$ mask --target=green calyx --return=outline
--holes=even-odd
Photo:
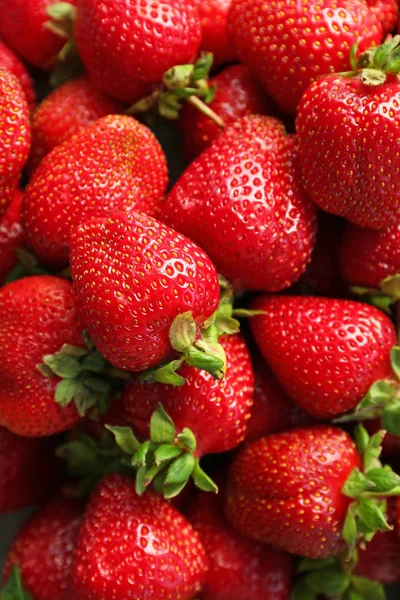
[[[354,44],[350,53],[350,62],[353,70],[341,75],[349,77],[359,73],[361,82],[370,87],[376,87],[383,84],[386,80],[388,74],[400,74],[400,36],[398,35],[393,38],[389,37],[382,45],[371,48],[362,54],[356,59],[358,43]]]
[[[6,278],[6,284],[23,278],[28,276],[41,275],[53,275],[54,273],[41,265],[33,254],[29,250],[22,248],[17,248],[15,251],[18,262],[16,264],[9,273]],[[61,278],[68,279],[71,277],[69,267],[57,273],[57,276]]]
[[[368,288],[360,286],[351,286],[350,290],[354,295],[362,297],[363,301],[376,307],[390,315],[392,314],[392,308],[393,304],[400,300],[400,274],[395,274],[384,279],[380,284],[379,289],[375,288]]]
[[[69,3],[61,1],[50,5],[46,10],[49,19],[44,26],[58,36],[64,39],[65,43],[58,55],[53,58],[48,66],[52,68],[50,80],[50,84],[55,87],[70,79],[83,74],[84,68],[78,53],[73,34],[77,11],[76,7]]]
[[[185,428],[177,435],[175,426],[168,414],[164,410],[161,404],[152,416],[150,423],[150,439],[140,443],[128,427],[106,426],[114,435],[119,448],[123,451],[125,465],[129,462],[136,471],[136,492],[141,495],[152,484],[158,493],[167,498],[173,498],[179,494],[191,478],[197,487],[205,491],[217,492],[218,488],[203,470],[195,453],[197,444],[195,436],[190,429]]]
[[[61,378],[56,387],[55,394],[55,401],[63,407],[74,401],[80,415],[84,416],[88,410],[95,407],[99,414],[105,414],[108,409],[109,401],[121,391],[123,382],[130,378],[129,374],[119,370],[109,364],[106,360],[96,349],[85,331],[82,337],[87,347],[80,347],[67,344],[63,345],[60,351],[52,355],[43,355],[43,363],[38,364],[37,368],[44,377],[52,378],[57,377]]]
[[[11,570],[10,574],[6,583],[4,587],[0,591],[0,596],[1,600],[33,600],[32,596],[25,591],[23,585],[20,570],[18,566],[14,565]]]

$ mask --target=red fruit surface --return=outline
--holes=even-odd
[[[90,78],[96,86],[105,93],[125,102],[132,103],[140,99],[149,91],[151,84],[161,83],[165,71],[176,65],[190,63],[196,58],[201,40],[201,25],[198,13],[190,0],[143,0],[133,3],[129,0],[79,0],[77,16],[74,33],[79,52]]]
[[[0,427],[0,513],[18,510],[44,499],[47,493],[56,486],[59,481],[62,467],[55,457],[55,444],[53,439],[35,439],[18,436],[4,428]]]
[[[367,3],[370,10],[375,16],[381,24],[384,36],[393,31],[395,27],[399,10],[398,0],[367,0]]]
[[[168,181],[167,169],[165,156],[154,134],[146,127],[129,116],[109,115],[97,121],[50,152],[41,163],[28,184],[21,211],[21,221],[27,236],[28,243],[41,262],[55,269],[62,269],[68,264],[70,231],[76,226],[94,217],[102,217],[115,212],[133,210],[153,214],[164,195]]]
[[[51,67],[55,58],[66,42],[65,38],[55,34],[44,26],[50,19],[45,10],[55,2],[55,0],[7,0],[0,0],[0,13],[2,17],[0,21],[0,37],[11,49],[28,62],[37,67],[47,69]],[[68,0],[69,4],[75,5],[77,0]]]
[[[82,76],[67,82],[57,88],[46,97],[38,107],[34,114],[32,122],[32,144],[29,162],[29,171],[33,172],[41,160],[46,155],[56,146],[68,139],[73,135],[100,118],[109,114],[122,112],[122,105],[114,100],[108,98],[93,85],[86,77]]]
[[[115,214],[108,218],[94,219],[83,224],[71,234],[71,271],[80,309],[87,328],[98,350],[116,367],[127,370],[138,371],[153,367],[171,355],[172,349],[169,339],[169,328],[176,315],[191,311],[196,324],[200,327],[215,311],[219,303],[219,284],[215,268],[205,253],[191,241],[153,218],[132,212]]]
[[[32,111],[35,105],[36,94],[35,94],[33,82],[27,70],[24,65],[20,60],[4,43],[0,41],[0,68],[5,68],[16,76],[20,83],[22,89],[25,95],[26,100],[30,110]]]
[[[60,378],[45,378],[36,367],[42,360],[44,355],[57,353],[65,343],[79,346],[83,346],[81,335],[83,328],[78,316],[71,283],[53,276],[34,276],[12,282],[0,289],[0,424],[20,435],[35,437],[47,436],[68,429],[78,422],[80,418],[73,402],[64,408],[54,401],[55,389]]]
[[[398,222],[400,214],[400,194],[396,185],[400,163],[398,132],[400,125],[400,88],[396,76],[388,75],[386,83],[372,88],[362,83],[359,76],[348,78],[333,76],[323,77],[311,85],[302,98],[296,122],[299,144],[299,155],[305,189],[312,200],[327,212],[341,216],[361,227],[373,229],[384,229]],[[391,159],[387,161],[389,151]]]
[[[8,133],[0,137],[0,219],[12,200],[30,149],[30,127],[28,107],[24,93],[17,77],[7,70],[0,68],[0,131]]]
[[[289,554],[249,539],[234,530],[224,517],[220,495],[216,495],[203,492],[197,492],[185,512],[193,526],[200,536],[208,558],[209,568],[206,581],[201,596],[202,600],[289,600],[292,586],[293,567],[292,558]]]
[[[391,376],[390,349],[397,344],[394,327],[389,317],[376,308],[359,302],[312,297],[288,296],[261,297],[252,302],[252,309],[263,310],[266,314],[253,317],[250,324],[255,339],[265,359],[290,397],[309,414],[320,419],[330,418],[353,409],[365,395],[370,387],[376,380]]]
[[[4,572],[6,578],[14,564],[19,566],[24,589],[31,594],[37,600],[71,600],[68,590],[73,551],[82,515],[82,506],[79,500],[65,497],[58,495],[43,506],[27,521],[15,538],[10,547],[6,561]]]
[[[264,91],[247,67],[240,65],[235,65],[225,69],[209,82],[210,86],[215,85],[216,89],[215,97],[209,105],[212,110],[223,120],[225,127],[231,124],[239,118],[251,113],[266,113],[271,112],[272,108],[266,99]],[[204,151],[223,131],[216,123],[186,101],[181,109],[179,124],[186,158],[189,162]]]
[[[350,500],[340,492],[352,469],[360,466],[361,461],[351,438],[341,429],[322,425],[273,434],[263,438],[247,446],[237,455],[232,464],[226,502],[226,514],[233,526],[246,535],[277,546],[291,553],[312,558],[321,558],[339,554],[346,547],[341,534]]]
[[[232,0],[193,0],[193,3],[196,7],[199,13],[201,21],[201,31],[202,37],[200,49],[204,51],[212,52],[214,57],[213,66],[215,68],[235,60],[235,53],[228,39],[227,24],[227,19]]]
[[[349,53],[354,43],[359,40],[359,50],[362,51],[381,42],[382,30],[380,23],[372,13],[364,0],[321,0],[317,2],[308,0],[275,0],[268,2],[261,0],[233,0],[228,19],[228,32],[231,43],[240,61],[249,67],[260,80],[270,95],[284,111],[295,113],[300,99],[308,85],[323,74],[346,71],[350,70]]]
[[[396,523],[396,510],[397,498],[387,498],[387,522],[395,528],[391,531],[381,532],[377,532],[372,541],[367,544],[365,550],[359,548],[358,553],[358,562],[355,569],[356,574],[371,580],[377,581],[383,584],[392,584],[400,581],[400,539],[395,529]]]
[[[206,556],[198,535],[184,517],[164,499],[152,493],[138,496],[132,481],[120,475],[109,475],[99,484],[90,498],[79,533],[72,569],[71,597],[75,600],[125,600],[132,597],[136,600],[172,598],[182,600],[191,600],[203,585],[207,568]]]
[[[20,209],[23,197],[23,192],[19,189],[15,189],[14,197],[0,221],[0,286],[11,270],[17,262],[16,249],[24,246],[24,235],[22,227],[20,223]]]
[[[184,364],[178,374],[186,379],[185,383],[180,387],[157,383],[142,383],[139,377],[127,384],[123,395],[126,413],[137,432],[147,438],[149,434],[150,419],[158,404],[162,404],[164,409],[174,422],[178,434],[186,427],[192,430],[197,442],[196,456],[201,456],[205,454],[225,452],[234,448],[244,439],[250,414],[254,384],[254,377],[249,354],[242,336],[238,334],[220,337],[219,341],[225,350],[227,362],[227,371],[223,380],[219,381],[206,372]]]
[[[192,163],[175,185],[162,207],[163,217],[173,227],[199,244],[214,262],[219,272],[238,289],[279,291],[289,286],[303,273],[310,258],[316,235],[316,209],[301,190],[296,167],[296,146],[294,136],[287,136],[281,123],[274,118],[251,115],[238,120],[214,141],[213,145]]]

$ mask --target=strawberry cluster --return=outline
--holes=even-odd
[[[400,583],[400,173],[400,45],[398,0],[0,0],[0,514],[39,505],[11,542],[3,569],[1,600],[385,600],[389,585]]]

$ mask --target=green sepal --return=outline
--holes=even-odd
[[[187,482],[183,482],[181,483],[173,484],[166,486],[164,486],[163,496],[167,499],[171,499],[177,496],[184,488]]]
[[[164,462],[172,460],[181,455],[182,449],[177,446],[168,444],[161,444],[154,453],[155,463],[157,466],[162,464]],[[179,434],[178,437],[179,439]]]
[[[64,378],[72,379],[78,376],[82,371],[82,367],[78,360],[67,354],[62,352],[52,355],[47,355],[43,356],[43,361],[46,366],[50,368],[53,373],[59,377]]]
[[[25,591],[23,585],[20,570],[17,565],[13,565],[10,574],[4,587],[0,590],[0,594],[1,600],[33,600],[32,596]]]
[[[400,346],[396,346],[391,349],[390,355],[391,361],[391,366],[394,373],[397,379],[400,381]]]
[[[148,440],[143,443],[140,446],[133,456],[131,460],[131,465],[138,467],[147,467],[147,458],[149,453],[154,446],[150,440]]]
[[[105,428],[113,434],[115,438],[117,444],[125,453],[130,454],[134,454],[138,451],[140,447],[140,443],[135,436],[132,431],[129,427],[119,426],[105,425]]]
[[[356,546],[358,538],[358,532],[357,521],[355,515],[358,506],[354,503],[350,505],[348,510],[344,524],[343,531],[343,537],[349,549],[349,553],[353,552]]]
[[[343,594],[350,587],[350,579],[341,569],[334,566],[329,566],[324,568],[309,572],[305,575],[305,582],[309,589],[320,594],[335,595]]]
[[[141,495],[145,492],[146,488],[145,478],[146,476],[147,470],[145,466],[141,466],[143,467],[139,467],[136,473],[135,487],[137,495]]]
[[[321,569],[330,566],[335,565],[338,560],[334,557],[328,557],[323,559],[317,559],[305,558],[301,559],[297,566],[296,571],[299,574],[309,571]]]
[[[177,371],[184,362],[180,359],[171,361],[157,368],[150,369],[140,374],[140,380],[145,383],[151,383],[156,382],[171,385],[178,387],[184,385],[186,380],[177,373]]]
[[[367,526],[370,530],[375,531],[388,531],[392,529],[387,522],[385,517],[382,511],[374,501],[361,497],[360,496],[358,508],[358,513],[361,519]]]
[[[196,463],[196,459],[194,457],[190,452],[182,454],[172,462],[168,468],[167,473],[165,479],[165,486],[178,484],[187,483],[194,469]]]
[[[185,447],[191,451],[193,453],[196,449],[197,444],[196,439],[192,431],[188,428],[184,428],[181,433],[177,434],[178,444],[180,446]]]
[[[389,404],[384,408],[381,421],[382,423],[382,427],[389,433],[396,436],[400,436],[400,400],[396,399]]]
[[[186,312],[176,317],[172,323],[169,332],[169,338],[172,348],[178,352],[182,353],[194,343],[196,339],[197,328],[191,312]]]
[[[342,493],[351,498],[358,498],[362,493],[375,488],[375,485],[362,473],[357,468],[352,471],[350,475],[346,481],[344,486],[342,490]]]
[[[379,494],[386,495],[400,487],[400,477],[389,467],[380,467],[373,469],[369,470],[367,474],[370,482],[374,484],[374,494]]]
[[[196,486],[203,491],[209,492],[218,493],[218,487],[215,483],[205,472],[200,465],[199,461],[197,460],[192,473],[193,480]]]
[[[305,581],[305,576],[297,580],[290,598],[290,600],[317,600],[319,594],[316,592],[311,590],[307,585]]]
[[[174,423],[166,412],[161,404],[158,404],[156,411],[153,414],[150,421],[150,437],[152,442],[166,444],[174,444],[176,432]]]
[[[397,302],[400,298],[400,274],[395,274],[384,279],[380,284],[380,289],[384,295],[390,298],[391,303]]]
[[[385,600],[385,593],[383,585],[379,583],[359,576],[353,575],[352,578],[352,587],[355,592],[359,594],[362,600]]]

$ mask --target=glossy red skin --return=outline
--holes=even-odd
[[[79,53],[87,70],[89,77],[100,90],[124,102],[133,103],[148,93],[150,86],[161,82],[165,71],[176,65],[191,63],[197,56],[201,39],[201,25],[198,13],[190,0],[144,0],[139,3],[133,3],[129,0],[78,0],[78,10],[74,33]]]
[[[208,372],[185,365],[179,370],[179,374],[187,380],[181,388],[159,383],[142,383],[138,377],[127,384],[123,394],[125,409],[129,419],[138,433],[144,437],[149,437],[150,418],[160,402],[172,419],[178,433],[187,427],[194,433],[197,442],[196,455],[201,456],[205,454],[225,452],[234,448],[245,438],[251,408],[254,385],[254,377],[249,353],[242,337],[238,334],[221,337],[220,342],[226,351],[227,365],[226,375],[222,381],[215,380]]]
[[[209,563],[209,569],[206,581],[201,594],[202,600],[265,600],[288,600],[292,589],[293,565],[292,557],[288,554],[249,539],[234,530],[224,517],[221,496],[198,491],[185,511],[192,525],[199,534],[207,555]]]
[[[55,389],[60,378],[45,378],[35,366],[41,363],[43,355],[57,353],[65,343],[80,346],[84,346],[81,335],[84,328],[78,316],[71,283],[57,277],[41,275],[21,279],[8,284],[0,289],[0,424],[17,434],[32,437],[48,436],[69,429],[80,420],[74,402],[63,408],[54,401]]]
[[[373,13],[381,24],[384,36],[393,31],[395,27],[399,10],[398,0],[367,0],[367,3],[371,12]]]
[[[398,222],[400,214],[400,195],[396,185],[400,163],[400,143],[398,139],[398,129],[400,125],[400,88],[396,76],[388,76],[386,84],[371,88],[363,84],[358,76],[351,78],[328,76],[320,79],[308,88],[301,101],[296,122],[299,142],[299,155],[305,189],[312,200],[327,212],[338,215],[359,226],[371,229],[385,229]],[[386,155],[389,151],[391,160],[389,165]],[[385,162],[385,168],[381,170],[380,161]],[[369,132],[364,137],[361,132]]]
[[[232,0],[193,0],[193,3],[196,7],[199,13],[201,21],[201,31],[202,37],[200,49],[209,52],[213,52],[213,68],[216,68],[227,63],[235,61],[236,56],[228,40],[227,23],[227,19]]]
[[[225,69],[208,82],[216,87],[215,99],[208,105],[223,121],[226,128],[239,118],[249,114],[256,113],[263,114],[271,112],[272,108],[265,96],[265,92],[251,73],[248,68],[242,65],[235,65]],[[217,124],[186,101],[181,109],[179,124],[186,159],[189,162],[203,152],[223,131]],[[201,2],[202,7],[207,3]]]
[[[54,0],[19,0],[0,0],[0,13],[2,17],[0,24],[0,37],[11,49],[28,62],[37,67],[48,70],[52,65],[55,58],[66,42],[64,38],[48,30],[44,25],[49,19],[46,9],[53,4]],[[76,5],[76,0],[68,0],[69,4]]]
[[[7,70],[0,68],[0,131],[7,132],[7,136],[2,135],[0,141],[0,218],[2,217],[13,198],[23,168],[28,157],[30,146],[30,126],[28,106],[24,93],[17,77]]]
[[[390,349],[397,344],[394,327],[390,319],[381,311],[371,306],[354,301],[297,296],[261,296],[252,303],[251,308],[266,311],[266,314],[253,317],[250,324],[254,337],[265,359],[290,397],[310,415],[320,419],[331,418],[353,409],[365,395],[372,384],[377,380],[391,376]]]
[[[56,146],[68,139],[73,135],[100,118],[109,114],[122,112],[122,105],[116,101],[107,97],[94,86],[84,75],[63,84],[48,95],[37,108],[32,119],[32,142],[31,153],[28,166],[30,173],[34,171],[41,160],[46,155]]]
[[[3,284],[6,277],[17,262],[16,249],[24,246],[24,235],[22,227],[20,223],[20,208],[23,197],[23,191],[19,189],[15,189],[14,197],[0,221],[0,285]]]
[[[303,273],[310,258],[316,235],[316,209],[304,194],[300,186],[296,166],[295,136],[287,136],[281,123],[274,118],[251,115],[238,120],[214,141],[210,147],[192,163],[175,185],[162,207],[163,217],[166,222],[201,245],[215,263],[219,273],[231,282],[237,290],[245,289],[271,291],[279,291],[289,286]]]
[[[75,600],[125,600],[132,597],[136,600],[171,598],[182,600],[189,600],[195,596],[204,582],[207,569],[206,555],[198,536],[186,519],[162,497],[150,493],[140,496],[136,495],[134,482],[123,476],[114,474],[104,478],[91,495],[79,533],[72,569],[71,596]]]
[[[351,499],[341,494],[341,490],[351,471],[362,463],[349,435],[342,430],[330,426],[320,425],[270,435],[246,446],[236,457],[232,463],[225,507],[227,516],[233,526],[247,536],[272,544],[288,552],[311,558],[320,558],[337,555],[344,550],[345,544],[341,535],[344,522]]]
[[[28,520],[14,539],[8,553],[4,570],[4,577],[8,577],[12,565],[18,565],[25,590],[31,594],[37,600],[68,600],[72,597],[68,594],[69,578],[74,548],[82,515],[82,508],[80,500],[65,497],[60,494],[43,506]]]
[[[341,273],[348,282],[355,285],[379,288],[381,281],[387,277],[400,273],[400,222],[383,231],[372,231],[348,224],[346,228],[341,249]]]
[[[316,2],[308,0],[279,0],[268,2],[261,0],[233,0],[228,19],[228,34],[232,45],[240,61],[251,69],[257,76],[269,94],[285,112],[294,113],[302,95],[309,84],[322,75],[350,70],[349,56],[350,48],[360,38],[359,51],[381,43],[382,31],[380,23],[368,8],[365,0],[323,0]]]
[[[358,575],[383,584],[392,584],[400,581],[400,539],[395,529],[384,532],[377,532],[372,541],[367,544],[365,550],[358,548],[358,562],[354,571]],[[397,498],[387,498],[387,520],[389,525],[396,527],[396,510]]]
[[[32,79],[24,65],[20,60],[4,43],[0,41],[0,67],[5,68],[16,76],[20,83],[30,110],[32,111],[35,105],[36,96]]]
[[[109,115],[97,121],[51,151],[42,161],[28,184],[21,211],[21,221],[26,233],[28,243],[41,263],[59,271],[68,265],[70,230],[94,217],[103,217],[118,211],[136,210],[152,215],[164,196],[168,180],[167,166],[165,156],[154,134],[146,127],[129,116]]]
[[[4,428],[0,427],[0,513],[18,510],[43,500],[51,489],[55,487],[60,480],[61,472],[61,465],[55,457],[55,443],[53,439],[35,439],[18,436]]]
[[[114,214],[108,218],[95,219],[82,225],[73,232],[71,238],[71,271],[79,305],[86,326],[98,350],[116,367],[127,370],[139,371],[153,367],[173,354],[169,338],[169,329],[176,315],[191,311],[197,325],[204,323],[217,309],[220,295],[217,273],[209,258],[196,244],[154,219],[134,212]]]

